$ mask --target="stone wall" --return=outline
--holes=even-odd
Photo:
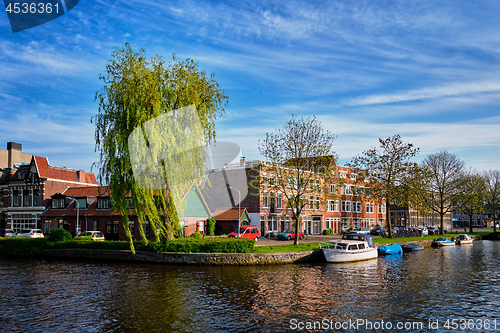
[[[321,261],[323,258],[319,250],[288,252],[262,253],[157,253],[142,251],[137,251],[135,255],[130,251],[83,249],[52,249],[41,251],[39,255],[45,257],[58,257],[128,261],[153,262],[158,263],[177,264],[200,265],[259,265],[296,263]]]

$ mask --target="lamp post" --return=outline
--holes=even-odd
[[[238,191],[239,196],[238,197],[238,229],[237,227],[238,233],[238,239],[240,236],[240,212],[241,194],[239,189],[232,187],[228,185],[227,186],[228,189],[233,189],[237,191]]]

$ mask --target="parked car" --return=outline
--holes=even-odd
[[[75,237],[75,240],[88,240],[99,241],[103,241],[106,239],[105,238],[101,231],[86,231],[79,234],[79,235]]]
[[[0,228],[0,237],[15,237],[16,235],[15,231],[11,229]]]
[[[372,229],[370,233],[373,235],[382,236],[383,234],[387,232],[386,229],[382,227],[380,227]]]
[[[428,231],[427,227],[419,227],[418,229],[421,236],[424,236],[429,235],[429,231]]]
[[[241,226],[239,232],[239,237],[242,238],[249,238],[253,239],[257,242],[260,233],[259,232],[259,228],[256,226]],[[238,229],[228,235],[228,237],[238,237]]]
[[[426,228],[428,229],[428,235],[431,235],[438,234],[438,229],[436,227],[430,226]]]
[[[286,240],[295,239],[295,230],[291,230],[293,231],[278,233],[277,237],[281,240]],[[299,239],[303,240],[302,239],[304,238],[304,233],[301,231],[299,231]]]
[[[370,234],[370,230],[367,228],[359,228],[354,230],[353,229],[352,233],[357,234]]]
[[[20,237],[37,238],[44,238],[44,235],[41,229],[22,229],[24,230],[20,230],[16,235],[16,237]]]

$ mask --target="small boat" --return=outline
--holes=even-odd
[[[419,251],[424,249],[424,246],[416,243],[409,243],[411,244],[407,244],[402,247],[403,251],[406,252]]]
[[[365,234],[348,234],[343,236],[341,240],[332,240],[327,243],[326,247],[322,248],[321,249],[327,262],[336,263],[361,261],[363,260],[376,259],[378,256],[378,251],[373,245],[371,235]]]
[[[472,244],[473,242],[473,237],[469,236],[466,234],[461,234],[457,236],[455,240],[456,244]]]
[[[402,254],[403,251],[401,246],[398,244],[391,244],[393,245],[382,246],[377,249],[379,254],[385,255],[398,254]]]
[[[439,246],[450,246],[455,245],[455,242],[450,240],[451,239],[443,238],[437,238],[439,239],[435,239],[433,244]]]

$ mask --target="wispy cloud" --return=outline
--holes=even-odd
[[[426,88],[391,94],[374,95],[363,97],[354,98],[344,102],[345,105],[352,106],[395,103],[402,102],[420,100],[432,99],[467,95],[500,91],[500,81],[490,81],[488,82],[479,82],[455,84],[439,87]]]

